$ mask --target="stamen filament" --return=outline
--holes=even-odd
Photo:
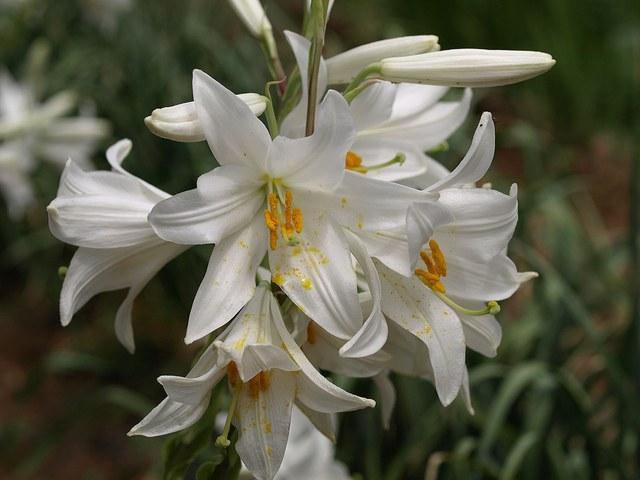
[[[222,434],[217,437],[215,441],[215,445],[219,447],[225,448],[229,447],[231,442],[228,438],[230,430],[232,419],[235,413],[238,401],[239,396],[243,386],[243,383],[237,379],[234,386],[233,384],[234,391],[227,416]]]
[[[488,301],[484,309],[479,309],[475,310],[466,308],[458,304],[450,298],[445,294],[434,290],[434,293],[445,303],[453,309],[460,313],[467,315],[474,316],[478,316],[490,314],[495,315],[501,311],[500,305],[495,301]]]

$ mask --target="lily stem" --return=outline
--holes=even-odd
[[[328,0],[312,0],[311,5],[311,19],[313,32],[311,48],[309,54],[308,77],[308,97],[305,135],[309,136],[314,133],[315,125],[315,117],[317,102],[319,69],[324,43],[326,19],[328,8]]]

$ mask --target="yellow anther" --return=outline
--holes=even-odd
[[[272,192],[268,194],[268,198],[269,210],[275,215],[277,215],[278,207],[278,198],[276,194],[277,193]]]
[[[439,245],[436,240],[432,239],[429,241],[429,245],[436,268],[438,272],[441,276],[447,276],[447,265],[445,257]]]
[[[432,287],[432,289],[442,294],[444,294],[446,293],[446,289],[442,282],[438,281]]]
[[[296,233],[301,233],[303,229],[304,220],[302,210],[298,208],[294,208],[292,216],[293,216],[293,222]]]
[[[268,229],[273,232],[277,231],[278,224],[278,220],[276,216],[269,210],[265,210],[264,213],[265,223]]]
[[[415,269],[415,273],[421,281],[429,286],[431,286],[440,281],[440,276],[436,274],[426,271],[422,269]]]
[[[438,272],[434,261],[427,251],[420,251],[420,255],[428,270],[431,274],[438,275]]]
[[[264,392],[269,388],[270,384],[270,375],[268,371],[262,371],[250,379],[248,383],[250,396],[254,399],[258,397],[260,391]]]
[[[360,171],[362,168],[362,157],[358,155],[352,151],[348,151],[345,158],[345,168],[349,170]]]
[[[307,326],[307,342],[312,345],[316,343],[317,339],[317,333],[315,329],[314,322],[310,321]]]

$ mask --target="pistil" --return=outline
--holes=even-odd
[[[230,385],[233,390],[233,394],[227,417],[225,423],[222,434],[216,438],[215,445],[219,447],[226,448],[231,444],[230,440],[228,438],[232,420],[236,410],[238,401],[243,385],[239,377],[237,367],[234,362],[230,362],[227,367],[227,377]]]
[[[369,166],[365,166],[362,164],[363,160],[361,156],[350,150],[345,157],[345,169],[364,174],[368,173],[370,171],[383,169],[396,164],[402,165],[405,161],[406,157],[403,153],[399,152],[390,160]]]

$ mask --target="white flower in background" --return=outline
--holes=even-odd
[[[235,448],[243,462],[254,476],[261,480],[273,478],[280,467],[288,440],[292,409],[294,404],[302,410],[320,431],[331,438],[335,436],[334,423],[330,414],[375,406],[375,402],[346,392],[328,381],[309,362],[285,326],[278,303],[271,292],[267,273],[260,272],[260,282],[253,297],[228,327],[205,351],[186,377],[163,376],[158,379],[169,396],[132,429],[130,435],[158,436],[184,429],[198,421],[208,407],[212,389],[226,374],[233,396],[224,430],[215,443],[227,447],[231,422],[235,423],[239,436]]]
[[[493,50],[471,49],[454,49],[416,55],[387,58],[380,61],[378,71],[382,78],[396,82],[413,82],[434,85],[480,87],[501,86],[521,82],[545,73],[555,65],[555,60],[548,53],[530,51]]]
[[[356,131],[355,141],[345,159],[346,168],[380,180],[396,181],[426,175],[436,174],[442,170],[441,165],[424,153],[442,144],[464,121],[469,111],[472,95],[470,89],[466,89],[460,101],[440,101],[449,88],[425,85],[397,84],[377,81],[373,83],[351,101],[350,110]],[[292,137],[303,136],[308,93],[307,70],[310,44],[308,40],[292,32],[285,32],[293,51],[301,73],[302,93],[301,100],[283,122],[282,129],[283,134]],[[317,98],[321,98],[331,80],[328,74],[330,61],[321,61]],[[372,47],[373,53],[358,64],[357,69],[368,64],[368,58],[378,54],[381,49]]]
[[[115,329],[118,339],[129,351],[134,352],[134,344],[131,316],[134,300],[151,278],[170,260],[185,250],[185,246],[169,243],[157,237],[148,223],[147,216],[154,206],[169,195],[125,171],[120,165],[131,149],[130,140],[122,140],[108,149],[107,157],[113,171],[84,171],[72,161],[68,161],[61,178],[57,196],[47,208],[51,232],[62,241],[80,247],[73,256],[64,280],[60,301],[60,314],[62,325],[68,325],[74,314],[95,295],[101,292],[128,288],[128,293],[116,314]]]
[[[291,417],[291,425],[288,442],[282,463],[274,480],[298,480],[304,478],[316,480],[350,480],[350,476],[345,465],[335,459],[335,445],[321,433],[298,408],[294,406]],[[253,477],[247,476],[248,472],[243,471],[240,475],[241,479]]]
[[[185,244],[216,244],[204,279],[194,301],[186,337],[187,343],[197,340],[228,322],[253,295],[255,270],[267,251],[273,279],[296,305],[333,335],[348,341],[363,326],[362,315],[357,301],[356,282],[348,246],[341,227],[356,229],[404,226],[408,205],[413,201],[425,201],[434,197],[403,186],[369,179],[344,169],[344,158],[353,141],[353,127],[347,104],[339,94],[330,90],[319,108],[315,133],[307,138],[292,139],[280,136],[272,140],[266,129],[244,102],[203,72],[195,71],[194,76],[194,98],[199,120],[210,147],[221,166],[199,177],[196,189],[181,193],[157,205],[149,216],[151,224],[159,236],[169,241]],[[362,345],[352,345],[353,356]]]
[[[259,0],[229,0],[230,5],[254,37],[260,38],[267,32],[272,32],[272,26]]]
[[[19,218],[34,200],[29,175],[37,165],[37,159],[42,158],[62,166],[70,155],[79,163],[88,164],[90,156],[97,146],[98,142],[108,134],[109,130],[107,123],[103,120],[90,117],[65,117],[76,106],[76,98],[69,92],[62,92],[52,97],[43,103],[37,103],[31,90],[26,84],[19,84],[5,70],[0,70],[0,188],[5,196],[11,218]]]
[[[149,116],[145,118],[145,123],[151,132],[160,137],[181,142],[198,142],[206,140],[201,124],[199,120],[194,102],[187,102],[178,105],[156,109]],[[267,98],[261,95],[253,93],[238,94],[238,97],[245,102],[256,116],[260,116],[265,111],[267,104]]]

